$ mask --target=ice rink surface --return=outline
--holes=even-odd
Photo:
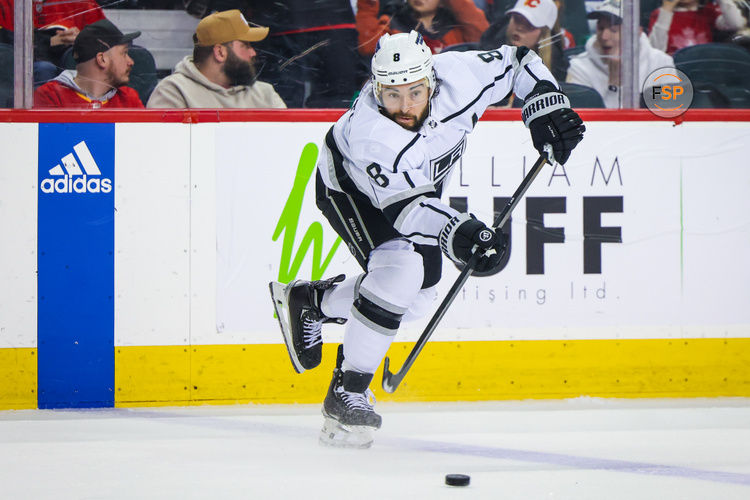
[[[619,400],[580,398],[571,400],[483,403],[377,404],[384,421],[370,450],[349,450],[321,447],[317,441],[322,419],[318,406],[259,406],[255,405],[52,411],[30,410],[0,411],[0,498],[5,499],[355,499],[681,499],[750,499],[750,399]],[[443,484],[446,473],[469,473],[472,483],[467,487],[451,487]]]

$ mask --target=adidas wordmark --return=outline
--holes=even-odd
[[[71,152],[61,159],[62,167],[58,164],[48,171],[52,177],[44,178],[39,187],[43,193],[110,193],[112,189],[112,179],[101,177],[101,172],[85,142],[82,141],[74,146],[75,155]]]

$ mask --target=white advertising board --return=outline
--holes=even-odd
[[[750,187],[750,172],[742,162],[742,145],[750,143],[750,129],[744,123],[688,123],[678,126],[665,122],[589,122],[586,137],[565,166],[545,167],[513,214],[509,259],[504,269],[495,276],[470,279],[444,319],[435,339],[658,338],[688,336],[744,336],[749,324],[750,264],[743,257],[750,248],[750,208],[744,195]],[[336,237],[314,204],[314,166],[317,148],[329,124],[245,124],[221,125],[216,137],[217,201],[217,338],[224,341],[277,342],[279,338],[266,289],[269,280],[319,277],[322,263],[331,258],[323,275],[362,272],[343,244],[332,250]],[[465,199],[470,211],[488,223],[493,219],[494,198],[509,197],[537,157],[525,128],[514,122],[480,122],[471,137],[442,199]],[[449,288],[458,272],[444,259],[441,293]],[[417,337],[423,324],[404,325],[401,340]]]
[[[38,163],[36,147],[38,134],[36,124],[22,124],[2,123],[0,127],[0,142],[2,146],[3,156],[0,166],[0,348],[19,347],[37,347],[37,167]]]
[[[434,335],[435,340],[494,339],[746,337],[750,326],[750,264],[746,257],[750,248],[750,173],[744,155],[750,132],[747,122],[612,122],[590,121],[586,137],[564,168],[546,166],[512,216],[508,262],[497,276],[470,279]],[[281,343],[267,288],[268,281],[361,273],[357,264],[314,205],[314,170],[318,146],[330,123],[125,123],[115,125],[115,346]],[[37,123],[3,125],[4,162],[0,163],[0,347],[35,347],[37,343]],[[442,199],[466,204],[471,212],[489,223],[496,205],[513,192],[536,157],[526,129],[518,122],[480,121]],[[398,340],[416,339],[428,318],[403,326]],[[440,293],[444,295],[458,273],[445,259]],[[327,342],[340,339],[344,329],[331,325],[324,330]]]

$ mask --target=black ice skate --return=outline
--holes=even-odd
[[[336,366],[333,372],[333,378],[323,404],[324,425],[319,438],[320,443],[329,446],[352,448],[369,448],[373,441],[373,431],[381,427],[382,419],[373,409],[374,396],[368,387],[374,375],[349,371],[344,372],[341,368],[343,360],[343,346],[339,345]]]
[[[327,318],[321,311],[320,306],[324,291],[345,279],[345,275],[341,274],[328,280],[312,281],[297,280],[287,285],[275,282],[269,284],[272,299],[288,352],[294,368],[297,374],[316,367],[321,363],[322,351],[322,324],[328,322],[344,323],[346,319],[338,318]]]

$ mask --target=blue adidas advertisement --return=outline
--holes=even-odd
[[[38,408],[114,407],[114,160],[115,124],[39,124],[38,166],[39,170],[38,218]]]

